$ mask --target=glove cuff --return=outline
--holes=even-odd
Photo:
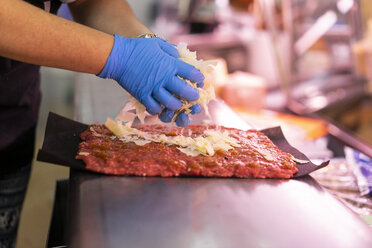
[[[110,54],[102,71],[98,74],[96,76],[103,78],[111,78],[115,79],[115,70],[117,67],[115,66],[120,58],[117,56],[120,54],[124,54],[120,51],[122,47],[120,44],[122,44],[126,38],[123,37],[115,34],[114,37],[114,43]]]

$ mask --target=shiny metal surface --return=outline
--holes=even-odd
[[[216,248],[239,247],[372,247],[372,233],[370,228],[361,220],[321,187],[310,176],[297,180],[207,179],[199,178],[149,178],[127,177],[110,177],[84,173],[76,173],[72,178],[71,185],[75,192],[73,199],[72,233],[71,247],[142,247],[162,248],[167,247],[212,247]]]
[[[204,248],[259,247],[372,247],[372,231],[370,227],[320,186],[309,176],[294,180],[217,179],[213,178],[151,178],[106,176],[80,171],[72,171],[70,179],[70,247],[87,248],[119,248],[124,247],[133,248],[200,247]],[[249,127],[221,102],[211,104],[212,120],[219,124],[244,128]],[[91,115],[77,116],[77,120],[83,120],[89,123],[104,119],[105,108],[111,109],[109,105],[102,105],[82,99],[76,108],[87,111]],[[92,92],[92,84],[80,84],[82,92]],[[108,95],[100,96],[110,98],[111,103],[115,105],[115,100]],[[201,120],[195,119],[196,123]],[[88,119],[93,117],[98,119]]]

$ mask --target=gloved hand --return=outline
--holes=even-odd
[[[168,109],[164,109],[159,115],[159,119],[164,122],[171,122],[175,113],[175,111]],[[177,126],[186,126],[190,124],[190,121],[187,115],[186,114],[182,112],[177,116],[176,121]],[[201,106],[198,104],[196,104],[191,107],[191,114],[197,114],[201,112]]]
[[[115,34],[114,45],[104,68],[97,76],[104,78],[111,78],[115,80],[134,97],[140,101],[145,106],[147,111],[152,115],[159,114],[163,109],[162,104],[165,108],[164,111],[173,111],[178,109],[183,105],[176,96],[183,98],[188,101],[196,101],[199,97],[198,91],[176,76],[177,75],[196,83],[199,87],[203,85],[204,77],[201,72],[194,67],[178,59],[179,55],[177,49],[171,44],[160,38],[125,38]],[[188,125],[189,121],[187,115],[181,113],[176,120],[176,124],[182,126]]]

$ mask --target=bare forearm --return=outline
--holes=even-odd
[[[22,1],[12,0],[3,0],[0,6],[0,56],[6,57],[25,62],[83,72],[96,74],[100,72],[104,66],[112,48],[114,38],[106,33],[66,20],[45,12],[37,8]]]
[[[136,18],[128,3],[124,0],[78,0],[68,5],[74,18],[78,22],[105,32],[109,34],[118,34],[127,37],[135,37],[144,33],[153,33]]]

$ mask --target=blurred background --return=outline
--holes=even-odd
[[[195,50],[201,59],[218,61],[217,67],[213,75],[205,80],[214,86],[218,97],[224,101],[254,128],[260,129],[281,124],[287,138],[300,150],[305,150],[311,159],[321,159],[338,158],[331,161],[332,170],[320,172],[314,176],[360,215],[371,215],[372,204],[369,198],[361,195],[361,190],[350,161],[346,157],[344,150],[330,149],[330,135],[354,149],[362,152],[368,157],[372,157],[372,18],[372,1],[368,0],[147,0],[139,1],[129,0],[131,6],[139,19],[159,35],[176,44],[183,42],[187,43],[190,50]],[[56,180],[68,177],[69,169],[35,161],[22,215],[17,247],[45,247],[52,210]],[[77,85],[82,82],[100,82],[96,76],[49,68],[42,68],[42,105],[38,127],[36,149],[41,148],[47,115],[51,111],[70,118],[76,117],[77,107]],[[63,5],[58,14],[70,19],[67,7]]]

